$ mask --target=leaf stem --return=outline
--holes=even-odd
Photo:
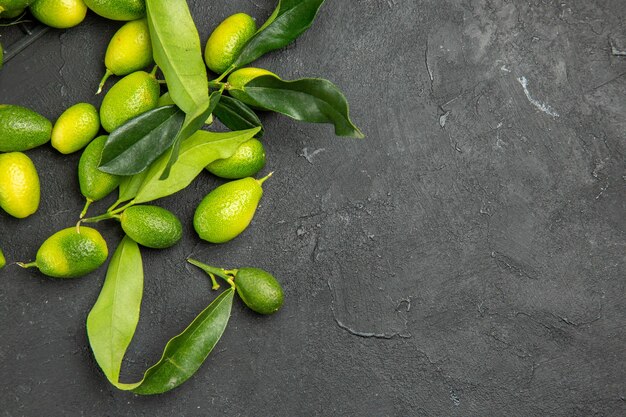
[[[197,266],[211,276],[212,280],[214,280],[214,276],[218,276],[230,284],[234,289],[235,285],[232,276],[228,274],[229,271],[223,269],[210,266],[191,258],[188,258],[187,261],[193,265]],[[214,290],[216,282],[213,282]]]
[[[113,75],[113,74],[107,67],[105,74],[101,80],[101,81],[97,90],[96,95],[98,95],[101,93],[104,86],[106,82],[111,75]]]
[[[213,80],[215,82],[219,82],[231,73],[236,67],[235,65],[231,65],[225,72],[220,75],[217,79]]]
[[[89,198],[87,198],[86,201],[86,203],[81,213],[80,214],[79,219],[83,219],[86,214],[90,206],[93,202],[93,200]]]

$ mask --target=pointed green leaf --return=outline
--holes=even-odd
[[[286,115],[296,120],[315,123],[330,123],[334,125],[336,135],[341,136],[347,136],[359,138],[365,137],[349,118],[349,107],[347,101],[339,89],[330,81],[323,79],[303,79],[292,81],[285,81],[270,75],[266,75],[255,78],[247,84],[241,90],[259,107]]]
[[[96,360],[108,379],[114,385],[118,387],[121,364],[126,351],[133,337],[139,318],[143,289],[143,271],[141,255],[137,244],[126,236],[121,242],[115,252],[108,267],[106,278],[100,294],[87,319],[86,325],[89,342]]]
[[[225,330],[230,317],[234,293],[234,289],[231,287],[220,294],[205,310],[201,312],[183,332],[169,341],[166,346],[159,362],[147,370],[142,381],[133,391],[138,394],[147,395],[163,393],[177,387],[193,375],[199,368],[218,342]]]
[[[280,0],[277,7],[266,23],[259,29],[255,35],[242,49],[234,62],[233,67],[237,68],[245,65],[257,59],[266,53],[283,47],[289,44],[307,30],[312,24],[324,0]]]
[[[254,111],[241,101],[229,96],[223,96],[214,111],[215,116],[229,129],[234,131],[247,129],[257,127],[262,127],[258,134],[255,136],[258,138],[263,137],[264,131],[261,121]]]
[[[186,0],[146,0],[147,17],[153,49],[154,58],[165,77],[172,100],[187,114],[196,112],[198,108],[202,108],[208,101],[208,82],[205,65],[203,59],[199,35],[188,7]]]
[[[111,133],[107,140],[103,151],[99,169],[104,172],[119,175],[133,175],[144,170],[171,146],[182,125],[184,118],[184,113],[174,106],[167,106],[151,110],[132,119]]]

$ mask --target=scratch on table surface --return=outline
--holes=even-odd
[[[559,115],[552,107],[545,103],[542,103],[538,100],[532,97],[528,88],[528,81],[525,75],[517,78],[518,81],[522,86],[525,94],[530,103],[532,104],[541,111],[551,116],[555,117],[559,117]]]
[[[303,157],[311,164],[313,164],[313,158],[318,154],[325,151],[327,149],[323,148],[317,149],[310,153],[309,152],[308,148],[305,147],[302,151],[302,152],[299,156]]]

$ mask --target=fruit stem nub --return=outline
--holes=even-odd
[[[37,267],[37,266],[36,262],[26,263],[20,262],[16,262],[17,265],[21,267],[26,269],[28,268]]]
[[[99,87],[96,93],[96,95],[100,94],[106,82],[111,75],[113,75],[113,74],[107,67],[105,74],[101,80]]]
[[[257,180],[260,186],[261,185],[268,179],[272,176],[274,172],[273,171],[269,173],[269,174],[262,178]]]

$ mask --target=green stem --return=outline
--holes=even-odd
[[[90,206],[93,202],[93,200],[89,198],[87,198],[86,201],[86,203],[79,217],[79,219],[80,219],[84,218]]]
[[[209,81],[209,87],[211,88],[218,89],[227,88],[225,87],[229,84],[217,81]]]
[[[156,76],[156,73],[158,69],[158,65],[155,65],[151,72],[150,73],[151,75]]]
[[[20,262],[16,262],[17,265],[21,267],[26,269],[28,268],[37,267],[37,266],[36,262],[26,263]]]
[[[168,83],[165,81],[167,80],[157,80],[157,82],[161,85]]]
[[[233,65],[231,65],[225,72],[220,75],[217,79],[213,80],[215,82],[219,82],[231,73],[236,67]]]
[[[217,282],[214,274],[210,273],[207,274],[210,276],[212,283],[212,290],[218,290],[220,287],[219,283]]]
[[[274,172],[273,171],[269,173],[269,174],[262,178],[257,180],[260,186],[261,185],[268,179],[272,176]]]
[[[101,80],[99,87],[96,93],[96,95],[100,94],[106,82],[111,75],[113,75],[113,74],[107,67],[105,74]]]
[[[233,277],[227,274],[227,271],[223,269],[210,266],[198,261],[188,257],[187,261],[193,265],[197,266],[211,276],[212,275],[217,276],[228,282],[233,288],[235,285],[232,279]]]
[[[118,206],[124,202],[125,201],[119,200],[118,200],[106,210],[108,211],[106,212],[111,212],[115,210]]]

